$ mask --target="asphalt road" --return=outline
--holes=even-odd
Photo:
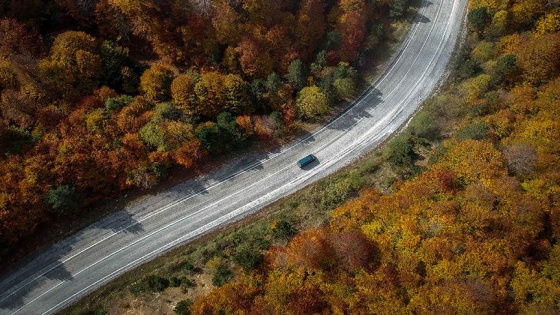
[[[28,260],[18,269],[4,274],[0,280],[0,314],[34,314],[53,313],[69,305],[112,279],[174,247],[257,211],[263,207],[351,163],[380,143],[405,123],[434,89],[443,75],[463,24],[467,0],[424,0],[409,35],[385,72],[355,103],[353,107],[327,125],[289,145],[267,154],[245,156],[227,167],[205,176],[179,185],[165,192],[143,198],[128,205],[125,210],[112,214]],[[295,162],[310,153],[314,154],[319,160],[301,170]]]

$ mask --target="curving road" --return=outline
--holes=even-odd
[[[443,75],[461,29],[467,0],[424,0],[409,35],[386,71],[347,111],[322,128],[290,145],[264,155],[247,155],[226,168],[177,186],[167,191],[128,205],[125,210],[108,216],[69,238],[30,258],[19,268],[3,275],[0,281],[0,314],[48,314],[64,308],[112,279],[176,246],[257,211],[266,205],[338,170],[372,149],[405,123],[436,86]],[[319,160],[304,169],[299,169],[295,161],[312,152]]]

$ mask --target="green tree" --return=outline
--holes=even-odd
[[[192,300],[188,299],[187,300],[183,300],[179,301],[173,309],[174,312],[179,315],[190,315],[191,313],[190,308],[193,303]]]
[[[336,79],[333,83],[333,85],[336,91],[337,95],[339,99],[349,99],[355,95],[356,87],[354,81],[350,78],[344,78],[340,79]]]
[[[45,202],[50,208],[53,213],[58,214],[64,215],[71,214],[79,210],[80,203],[80,199],[74,187],[67,185],[62,185],[50,189],[47,193],[45,197]]]
[[[414,166],[414,161],[415,155],[414,148],[414,144],[410,135],[406,134],[401,134],[394,139],[389,143],[388,150],[388,160],[391,165],[396,168],[410,168]]]
[[[214,275],[212,279],[212,284],[215,286],[219,287],[227,283],[233,276],[233,274],[231,270],[226,267],[222,265],[221,265],[219,266],[218,266]]]
[[[115,43],[107,40],[102,42],[99,49],[103,71],[103,83],[108,86],[115,88],[117,88],[121,86],[123,79],[122,72],[122,68],[125,66],[128,59],[129,52],[127,48],[122,47]]]
[[[481,140],[485,138],[489,134],[490,129],[487,123],[479,121],[467,125],[455,132],[455,138],[460,141],[471,140]]]
[[[213,122],[206,122],[201,124],[196,128],[195,133],[197,138],[201,144],[203,148],[212,153],[219,152],[223,150],[223,143],[221,143],[221,135],[219,126]]]
[[[164,132],[159,124],[155,122],[151,121],[140,129],[138,134],[140,138],[150,149],[155,150],[159,148],[163,149],[165,140],[164,137]]]
[[[125,96],[124,94],[117,97],[108,98],[105,102],[105,106],[106,110],[111,111],[118,110],[126,106],[132,102],[134,98],[132,96],[126,95]]]
[[[288,71],[285,77],[288,81],[296,90],[300,90],[304,87],[306,79],[306,71],[305,66],[301,60],[297,59],[292,61],[288,67]]]
[[[492,21],[492,17],[488,11],[487,7],[480,7],[469,11],[468,16],[467,16],[470,28],[480,34],[482,34],[486,28]]]
[[[269,93],[273,93],[277,91],[282,85],[282,81],[280,77],[277,73],[274,72],[269,75],[268,76],[266,81],[265,82],[265,86],[267,89]]]
[[[235,118],[231,113],[227,112],[223,112],[218,115],[217,120],[217,124],[220,129],[224,131],[221,135],[227,135],[224,140],[225,143],[227,143],[226,146],[230,145],[231,146],[235,146],[239,144],[245,140],[245,137],[243,133],[240,129],[238,124]]]
[[[516,82],[519,76],[519,70],[517,66],[517,61],[515,55],[506,55],[498,58],[496,65],[492,74],[490,78],[490,85],[495,87],[496,86],[509,86]]]
[[[390,2],[390,17],[394,18],[395,17],[402,17],[408,8],[409,4],[409,0],[394,0]]]

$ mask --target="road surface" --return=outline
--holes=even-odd
[[[247,155],[225,168],[128,205],[125,210],[112,214],[30,259],[18,269],[4,274],[0,280],[0,314],[50,314],[62,309],[116,277],[172,248],[257,211],[263,207],[349,164],[376,146],[407,122],[412,115],[437,85],[444,73],[462,26],[467,0],[424,0],[408,36],[384,73],[354,104],[350,109],[325,126],[274,152],[258,155]],[[296,163],[299,159],[311,153],[317,157],[317,161],[300,170]]]

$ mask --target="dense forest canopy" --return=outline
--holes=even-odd
[[[469,29],[463,50],[457,56],[455,81],[425,105],[429,108],[414,120],[407,131],[388,145],[388,161],[399,178],[386,193],[374,188],[363,189],[358,198],[337,208],[326,226],[300,232],[284,246],[273,246],[265,252],[263,262],[256,270],[239,274],[234,280],[195,300],[190,311],[195,314],[249,313],[254,314],[292,313],[298,314],[559,314],[560,307],[560,120],[560,2],[544,0],[471,0],[468,16]],[[417,159],[419,152],[426,151],[426,144],[430,149],[428,166],[422,166]]]
[[[216,154],[239,149],[255,139],[268,139],[280,136],[298,120],[312,120],[328,112],[333,105],[354,95],[362,82],[356,68],[374,56],[390,18],[403,15],[407,6],[407,0],[283,0],[273,1],[251,0],[92,0],[88,1],[56,0],[52,1],[0,1],[0,160],[0,257],[20,239],[33,233],[38,226],[70,216],[77,216],[93,202],[116,195],[130,188],[151,188],[178,168],[195,169]]]

